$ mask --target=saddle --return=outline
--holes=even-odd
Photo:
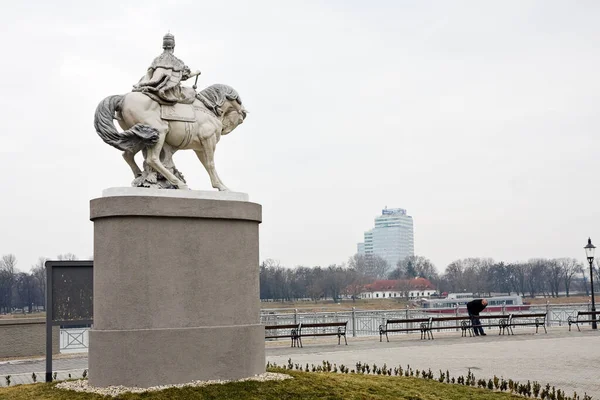
[[[161,119],[171,121],[192,122],[196,122],[196,118],[194,109],[193,104],[187,104],[177,103],[173,105],[161,105]]]

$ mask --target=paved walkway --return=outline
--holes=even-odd
[[[580,332],[569,332],[564,328],[551,328],[548,334],[534,334],[535,329],[520,329],[515,336],[499,336],[492,331],[485,337],[461,338],[459,333],[436,333],[436,340],[419,340],[419,334],[391,336],[390,343],[380,343],[378,337],[348,338],[349,345],[338,346],[336,337],[304,340],[304,348],[291,348],[288,341],[267,342],[266,360],[284,366],[290,357],[293,363],[318,364],[325,360],[353,368],[358,361],[371,364],[394,366],[410,364],[413,369],[431,369],[437,378],[440,370],[449,370],[452,376],[466,375],[469,367],[477,378],[491,378],[495,375],[523,382],[536,380],[544,385],[548,383],[564,390],[570,395],[575,391],[582,396],[585,391],[596,399],[600,399],[600,382],[598,378],[598,363],[600,359],[600,332],[593,332],[587,326]],[[6,385],[4,376],[11,374],[11,384],[30,383],[32,371],[36,373],[40,382],[44,379],[45,361],[41,359],[0,362],[0,385]],[[79,377],[87,366],[87,354],[54,360],[54,370],[59,372],[58,378]]]
[[[513,336],[498,336],[496,330],[484,337],[461,338],[457,333],[436,333],[436,339],[432,341],[419,339],[417,334],[390,337],[390,343],[379,343],[378,337],[367,341],[349,339],[349,346],[326,345],[305,343],[304,349],[272,349],[267,352],[267,360],[283,366],[290,357],[293,363],[320,363],[325,360],[338,365],[343,364],[352,369],[357,362],[381,365],[385,363],[391,367],[401,365],[404,369],[408,363],[414,369],[426,369],[431,368],[435,376],[439,376],[439,370],[450,371],[451,376],[466,375],[470,368],[477,378],[493,378],[494,375],[523,382],[536,380],[543,385],[548,384],[564,390],[571,396],[575,390],[582,398],[585,391],[596,399],[600,399],[600,381],[598,377],[598,364],[600,360],[600,331],[592,332],[588,327],[579,332],[570,332],[562,328],[552,328],[547,335],[543,333],[535,334],[535,330],[524,329],[519,331]]]

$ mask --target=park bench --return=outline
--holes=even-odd
[[[472,331],[473,327],[469,316],[463,315],[464,316],[442,317],[437,317],[432,319],[430,330],[439,330],[450,329],[461,330],[461,337],[466,337],[467,331],[471,337],[474,333]],[[502,328],[503,321],[507,321],[509,316],[497,315],[481,315],[478,317],[484,329],[498,326]],[[456,321],[457,325],[450,325],[434,326],[434,323],[445,322],[449,321]],[[491,323],[490,320],[496,320],[496,319],[500,321],[497,323]],[[484,323],[485,320],[489,320],[487,324]]]
[[[388,333],[397,332],[405,332],[420,331],[421,335],[421,339],[429,338],[433,338],[430,330],[432,318],[416,318],[412,319],[387,319],[385,325],[379,325],[380,343],[384,334],[388,343],[389,341]],[[405,325],[404,327],[397,328],[391,327],[394,325]],[[411,326],[406,326],[406,325],[411,324]]]
[[[580,330],[579,324],[584,323],[589,323],[593,322],[592,316],[596,316],[595,320],[600,323],[599,315],[600,317],[600,311],[593,312],[591,311],[578,311],[576,317],[569,316],[568,319],[569,331],[571,331],[571,325],[574,324],[576,325],[579,332]]]
[[[513,336],[514,334],[512,327],[519,326],[535,326],[537,334],[540,326],[544,328],[545,334],[547,331],[545,326],[546,320],[546,313],[529,313],[527,314],[511,314],[509,318],[505,327],[500,329],[508,330]]]
[[[298,335],[298,340],[300,347],[303,347],[301,338],[309,336],[338,336],[338,345],[342,344],[341,343],[341,337],[344,337],[345,343],[347,345],[346,333],[347,321],[343,322],[338,322],[316,323],[301,323],[299,328]]]
[[[466,335],[466,331],[470,329],[470,321],[468,316],[453,316],[451,317],[435,317],[431,319],[430,328],[431,331],[436,330],[444,330],[448,329],[461,330],[461,337]],[[439,323],[449,322],[453,322],[454,320],[457,325],[439,325]],[[433,340],[433,332],[430,332],[431,338]],[[438,325],[434,324],[438,323]]]
[[[276,325],[265,325],[265,339],[291,338],[291,347],[297,347],[299,344],[301,348],[300,333],[300,324],[280,324]]]

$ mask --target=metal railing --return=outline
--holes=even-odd
[[[262,310],[260,316],[260,323],[267,325],[276,325],[304,323],[319,323],[348,321],[347,332],[354,337],[379,335],[379,325],[385,325],[386,319],[411,319],[440,316],[459,315],[458,310],[454,310],[452,314],[440,314],[441,309],[414,309],[378,310],[358,310],[354,308],[341,311],[328,311],[304,312],[298,309],[280,309]],[[591,311],[591,303],[575,303],[577,304],[545,305],[532,305],[528,310],[494,313],[484,312],[480,315],[495,315],[499,318],[510,313],[517,315],[527,313],[546,313],[546,326],[566,326],[569,316],[575,318],[577,311]],[[87,352],[89,345],[89,328],[61,328],[60,333],[60,353],[79,352]],[[434,330],[438,327],[456,325],[456,321],[435,322]],[[484,327],[489,322],[485,321]]]
[[[278,309],[262,310],[260,317],[261,323],[268,325],[307,323],[332,322],[348,321],[348,334],[352,333],[352,337],[379,335],[379,326],[385,324],[386,319],[412,319],[430,317],[456,315],[467,315],[459,312],[457,308],[448,314],[447,309],[417,309],[375,310],[357,310],[354,306],[352,309],[340,311],[327,311],[303,312],[298,309]],[[568,316],[576,316],[577,311],[590,311],[590,303],[575,303],[577,304],[531,305],[528,309],[507,312],[505,306],[501,312],[493,313],[484,311],[481,315],[498,316],[498,318],[511,314],[515,315],[533,313],[546,313],[546,327],[567,325]],[[451,326],[456,325],[456,321],[435,322],[434,327]],[[447,312],[441,314],[442,310]]]

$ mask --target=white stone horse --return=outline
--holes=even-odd
[[[141,92],[132,92],[125,95],[110,96],[101,101],[96,110],[94,125],[99,136],[108,144],[123,151],[123,156],[136,178],[141,176],[142,172],[134,160],[135,154],[144,149],[145,163],[166,178],[172,186],[181,189],[189,189],[173,165],[174,173],[164,165],[171,162],[170,158],[175,151],[193,149],[210,176],[212,186],[221,191],[230,190],[223,184],[216,171],[214,161],[214,153],[221,136],[229,133],[244,121],[247,113],[237,92],[227,85],[215,84],[199,92],[193,106],[196,122],[186,122],[166,120],[161,119],[161,105]],[[113,121],[116,115],[123,132],[117,130]],[[164,157],[161,161],[161,150]]]

